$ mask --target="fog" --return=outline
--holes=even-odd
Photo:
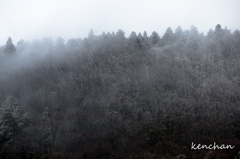
[[[129,1],[125,0],[104,0],[100,1],[94,0],[37,0],[23,0],[19,1],[13,0],[0,0],[0,46],[4,45],[9,37],[13,38],[13,43],[16,44],[19,40],[30,41],[30,42],[34,39],[41,39],[44,37],[50,37],[54,40],[60,36],[66,41],[70,38],[82,38],[86,37],[91,27],[96,35],[100,35],[103,31],[111,33],[121,29],[125,32],[127,37],[132,31],[138,32],[142,32],[146,30],[149,35],[153,31],[157,31],[161,37],[164,32],[168,26],[175,30],[179,25],[184,29],[189,29],[192,25],[197,26],[199,32],[203,32],[206,34],[210,28],[214,28],[216,24],[221,24],[223,28],[228,25],[228,29],[235,30],[240,26],[240,9],[239,11],[240,1],[236,0],[204,0],[200,1],[186,0],[147,0],[133,0]]]
[[[23,159],[36,158],[56,158],[60,159],[69,158],[122,158],[126,159],[135,158],[149,159],[164,158],[174,159],[179,158],[194,158],[198,159],[207,158],[230,159],[239,157],[240,143],[240,41],[238,1],[202,1],[197,3],[192,1],[133,1],[63,1],[7,1],[0,2],[0,121],[0,158],[19,158]],[[192,143],[203,144],[202,150],[193,151],[191,147]],[[211,151],[207,145],[225,144]],[[224,150],[225,145],[232,145],[233,149]]]

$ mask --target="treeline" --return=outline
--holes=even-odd
[[[0,51],[3,53],[10,54],[16,52],[16,48],[18,53],[23,52],[31,51],[36,52],[43,54],[43,52],[57,52],[61,50],[68,49],[76,49],[84,49],[93,51],[98,46],[113,47],[111,46],[127,45],[136,48],[165,47],[169,45],[173,45],[173,46],[181,44],[186,45],[192,49],[187,51],[201,50],[206,53],[213,52],[229,52],[233,52],[237,50],[225,50],[228,49],[238,49],[239,45],[239,30],[235,30],[233,33],[225,27],[225,29],[222,29],[220,23],[214,28],[216,30],[210,29],[206,36],[201,33],[199,33],[196,27],[192,26],[190,30],[183,31],[180,26],[176,29],[174,33],[169,27],[161,38],[155,30],[149,37],[145,30],[142,35],[142,33],[137,33],[133,31],[129,37],[125,37],[125,33],[120,28],[117,32],[107,33],[103,32],[102,34],[98,36],[94,35],[92,28],[90,31],[87,38],[69,39],[65,44],[63,39],[60,36],[54,43],[51,38],[44,38],[41,40],[34,40],[30,43],[23,40],[18,41],[16,46],[14,46],[10,37],[7,41],[5,46],[2,46]],[[222,45],[221,48],[217,46]],[[228,46],[230,48],[225,48]],[[220,49],[222,50],[215,50]]]
[[[89,158],[159,158],[164,157],[173,158],[181,154],[190,158],[205,158],[208,150],[191,151],[191,142],[208,145],[216,142],[236,146],[233,150],[215,151],[215,156],[223,159],[236,157],[240,147],[240,120],[239,116],[240,110],[240,83],[240,57],[240,30],[232,32],[226,28],[224,29],[218,24],[214,30],[210,29],[207,35],[200,34],[196,27],[192,26],[190,30],[183,31],[179,26],[174,33],[169,27],[161,38],[155,31],[149,37],[146,32],[137,34],[133,31],[127,39],[124,35],[124,31],[120,30],[115,33],[103,33],[97,37],[91,30],[87,38],[83,39],[69,39],[65,45],[63,38],[58,38],[54,44],[50,38],[45,38],[40,41],[25,42],[21,40],[14,46],[10,37],[7,44],[1,48],[0,79],[0,102],[4,102],[7,96],[12,95],[18,99],[24,110],[29,112],[34,122],[31,126],[14,137],[9,145],[12,151],[15,145],[14,154],[22,153],[21,147],[26,147],[24,153],[32,152],[39,157],[60,158],[78,157]],[[49,110],[49,119],[47,123],[42,121],[42,114],[47,106]],[[3,141],[2,146],[8,143]]]

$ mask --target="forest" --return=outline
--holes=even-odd
[[[21,40],[14,45],[10,36],[5,45],[0,47],[0,159],[63,159],[67,158],[98,159],[233,159],[240,158],[240,34],[239,30],[232,31],[217,24],[214,29],[210,29],[206,35],[199,33],[197,28],[193,26],[188,30],[184,30],[179,26],[174,31],[169,27],[161,37],[155,30],[149,36],[146,31],[142,33],[133,32],[126,38],[124,31],[120,29],[115,33],[104,32],[100,35],[95,35],[92,28],[86,38],[70,39],[66,42],[60,37],[55,41],[48,37],[30,42]],[[215,143],[219,145],[233,145],[233,149],[222,149],[211,150],[207,149],[195,150],[191,149],[191,143],[209,145]]]

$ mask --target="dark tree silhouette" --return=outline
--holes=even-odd
[[[6,43],[4,51],[6,54],[12,54],[16,52],[16,50],[12,42],[12,41],[11,37],[9,37]]]
[[[215,28],[215,32],[218,32],[222,30],[221,25],[219,24],[217,24]]]

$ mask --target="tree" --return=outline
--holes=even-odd
[[[149,38],[146,31],[144,31],[143,36],[145,42],[148,42],[149,40]]]
[[[125,38],[124,33],[125,35],[124,31],[123,31],[120,29],[119,29],[116,34],[116,37],[120,39],[124,39]]]
[[[106,36],[106,34],[104,30],[101,35],[102,37]]]
[[[161,44],[159,45],[163,46],[171,44],[173,41],[173,32],[171,28],[169,26],[166,31],[161,40]]]
[[[142,48],[141,41],[136,37],[134,41],[134,48],[137,49],[141,49]]]
[[[103,31],[100,37],[101,41],[102,39],[105,44],[111,37],[111,34],[108,32],[107,34]]]
[[[175,31],[174,35],[174,39],[177,40],[178,40],[182,37],[183,31],[181,27],[179,26],[178,26]]]
[[[133,31],[130,35],[129,38],[129,40],[133,39],[133,40],[137,38],[136,32]]]
[[[144,38],[148,38],[147,33],[148,32],[144,31],[143,36]]]
[[[235,30],[233,33],[234,44],[237,51],[240,51],[240,31],[239,30]]]
[[[93,39],[94,41],[95,36],[93,30],[94,29],[91,29],[88,35],[88,40],[92,41]]]
[[[111,35],[110,33],[111,37],[115,37],[116,35],[114,31],[113,31]],[[108,31],[108,33],[109,33],[109,32]]]
[[[137,37],[140,41],[140,42],[144,42],[145,41],[144,38],[140,32]]]
[[[124,33],[125,35],[124,30],[123,32],[120,28],[116,33],[116,35],[114,37],[115,41],[119,44],[124,44],[125,42],[125,38]]]
[[[23,45],[24,44],[24,40],[22,39],[18,42],[17,43],[18,47],[19,45]]]
[[[194,53],[195,51],[195,53],[199,51],[200,47],[199,49],[199,45],[196,39],[192,36],[188,37],[188,38],[186,42],[186,44],[187,52],[192,53]]]
[[[79,46],[79,44],[76,39],[69,39],[66,45],[67,48],[74,48],[78,46]]]
[[[136,34],[137,33],[133,31],[130,35],[128,39],[128,41],[129,45],[134,47],[136,49],[140,49],[141,47],[141,43],[140,38],[139,40]]]
[[[23,39],[22,39],[18,42],[17,43],[17,48],[18,52],[20,52],[24,50],[26,46],[26,45]]]
[[[6,43],[4,51],[6,54],[12,54],[16,52],[16,50],[12,42],[12,41],[11,37],[9,37],[7,42]]]
[[[55,44],[55,48],[59,50],[64,50],[65,49],[64,40],[63,38],[59,37],[58,37]]]
[[[219,37],[220,39],[223,35],[224,34],[220,24],[217,24],[215,28],[214,37],[215,39],[219,40]]]
[[[196,27],[195,26],[191,26],[191,28],[190,32],[192,36],[196,37],[200,34],[199,33]]]
[[[153,32],[150,38],[150,42],[152,46],[156,45],[160,40],[160,37],[157,32],[153,31]]]
[[[165,35],[169,36],[170,34],[170,36],[173,35],[173,32],[171,28],[169,27],[168,27],[164,35]]]
[[[221,27],[220,23],[219,25],[218,23],[215,28],[215,32],[218,32],[222,30]]]
[[[83,47],[87,49],[91,49],[91,45],[92,46],[88,39],[86,38],[84,38],[83,43]]]
[[[210,29],[207,34],[208,39],[209,38],[213,38],[214,37],[214,33],[213,29]]]

